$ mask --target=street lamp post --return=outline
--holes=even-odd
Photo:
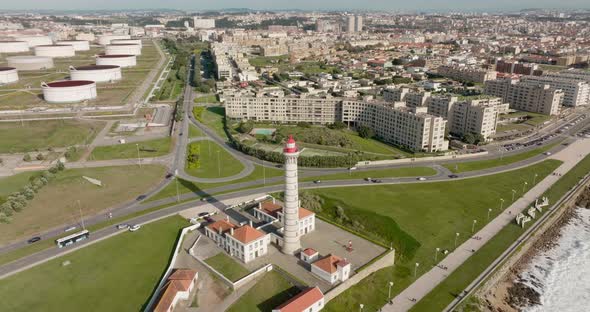
[[[267,184],[266,183],[265,170],[264,162],[264,159],[262,159],[262,163],[263,175],[263,185]]]
[[[490,207],[488,210],[487,218],[489,222],[490,216],[490,214],[492,210]]]
[[[415,263],[415,267],[414,276],[415,278],[417,274],[417,270],[419,266],[419,263]]]
[[[141,166],[141,161],[139,148],[139,144],[136,144],[137,154],[138,164],[140,168]]]
[[[219,177],[221,176],[220,163],[220,150],[217,150],[217,155],[218,169],[218,173]]]
[[[523,195],[524,197],[525,190],[528,183],[525,181],[523,185]]]
[[[436,250],[434,260],[436,264],[437,261],[437,257],[440,250],[441,249],[437,247]]]
[[[472,233],[474,233],[476,222],[477,224],[477,220],[473,220],[472,227]]]
[[[388,298],[390,302],[391,300],[391,291],[392,287],[394,284],[394,283],[390,281],[389,284],[389,291]]]
[[[180,201],[179,196],[178,178],[178,169],[176,169],[175,172],[175,178],[176,188],[177,198],[177,202],[179,202]]]
[[[512,202],[514,202],[516,190],[512,189]]]
[[[460,233],[457,232],[455,236],[454,246],[455,250],[457,246],[457,240],[460,234]]]
[[[503,200],[503,198],[500,198],[501,205],[500,206],[500,211],[504,210],[503,209],[504,198]]]
[[[364,304],[360,304],[359,307],[360,309],[358,310],[362,312],[363,308],[364,308]]]
[[[533,183],[531,184],[535,185],[536,179],[538,175],[537,173],[534,174]]]

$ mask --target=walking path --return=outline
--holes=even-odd
[[[478,240],[472,238],[468,240],[438,263],[443,267],[447,267],[447,271],[437,267],[431,269],[394,298],[392,303],[383,307],[382,311],[407,311],[410,309],[440,283],[444,280],[455,270],[461,266],[472,254],[483,246],[503,228],[511,222],[514,222],[515,216],[526,209],[560,178],[558,174],[565,174],[570,170],[581,160],[590,153],[590,140],[586,139],[576,141],[550,158],[564,161],[554,172],[556,175],[550,174],[527,192],[525,195],[517,200],[501,214],[490,222],[473,236],[482,238]],[[549,200],[554,202],[559,199],[551,198]]]

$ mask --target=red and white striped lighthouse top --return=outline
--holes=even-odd
[[[289,135],[288,141],[286,142],[284,150],[284,153],[294,153],[298,152],[298,147],[297,149],[296,143],[292,136],[293,135]]]

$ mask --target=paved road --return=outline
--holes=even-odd
[[[482,239],[469,239],[459,246],[440,261],[440,265],[447,268],[446,270],[436,267],[432,268],[394,298],[392,304],[388,304],[382,308],[383,311],[407,311],[425,296],[440,283],[446,279],[452,272],[458,268],[475,252],[481,248],[499,232],[503,228],[510,223],[514,221],[515,216],[529,208],[531,203],[541,196],[544,192],[560,179],[559,175],[550,174],[532,188],[523,196],[518,199],[501,214],[489,222],[480,230],[471,237],[479,237]],[[574,142],[550,158],[564,161],[554,172],[558,174],[565,174],[587,155],[590,154],[590,140],[585,139]],[[549,199],[554,203],[559,199]],[[413,297],[417,301],[412,301]]]

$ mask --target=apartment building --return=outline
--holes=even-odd
[[[360,101],[334,98],[309,98],[287,97],[280,98],[264,96],[257,97],[227,97],[226,102],[226,116],[231,119],[260,121],[265,122],[307,122],[317,124],[325,124],[340,121],[353,125],[364,125],[372,128],[376,134],[386,142],[405,147],[411,150],[431,152],[444,151],[448,149],[448,141],[444,140],[446,121],[442,118],[427,114],[427,107],[408,107],[402,102],[392,103]]]
[[[267,253],[270,242],[270,234],[265,233],[249,225],[238,226],[232,223],[228,220],[219,220],[209,225],[205,228],[206,236],[210,238],[220,247],[224,249],[227,253],[245,263],[247,263]]]
[[[431,92],[411,92],[406,94],[404,100],[402,101],[405,101],[407,106],[410,107],[422,107],[427,105],[428,101],[431,96]]]
[[[563,100],[564,94],[562,90],[553,88],[548,84],[544,84],[521,82],[510,79],[501,79],[486,82],[484,90],[485,94],[500,97],[505,102],[509,103],[510,108],[525,111],[549,115],[555,115],[559,113],[560,109],[560,105]]]
[[[474,99],[458,101],[452,105],[452,113],[449,119],[449,127],[450,133],[459,136],[463,136],[470,133],[481,134],[486,141],[490,141],[492,136],[496,133],[496,127],[499,114],[507,110],[509,105],[508,103],[503,103],[502,99],[495,97],[484,99]]]
[[[371,102],[348,100],[344,100],[342,106],[342,121],[349,124],[370,126],[383,141],[415,151],[435,152],[448,150],[448,141],[444,140],[445,132],[446,122],[443,118],[434,116],[427,113],[427,107],[407,107],[404,102],[388,103]]]
[[[410,92],[409,88],[400,87],[402,88],[387,88],[383,90],[383,97],[385,101],[390,102],[396,102],[405,101],[405,99],[406,95]]]
[[[477,83],[483,83],[487,81],[496,79],[497,72],[479,68],[471,67],[449,66],[441,66],[437,68],[437,73],[442,76],[450,78],[456,80],[472,82]]]
[[[527,76],[522,78],[521,81],[532,84],[543,85],[547,84],[556,89],[561,89],[563,92],[563,96],[562,105],[570,107],[575,107],[584,105],[588,105],[590,98],[590,86],[588,82],[580,79],[574,79],[559,75],[560,74],[555,75],[534,76]]]

